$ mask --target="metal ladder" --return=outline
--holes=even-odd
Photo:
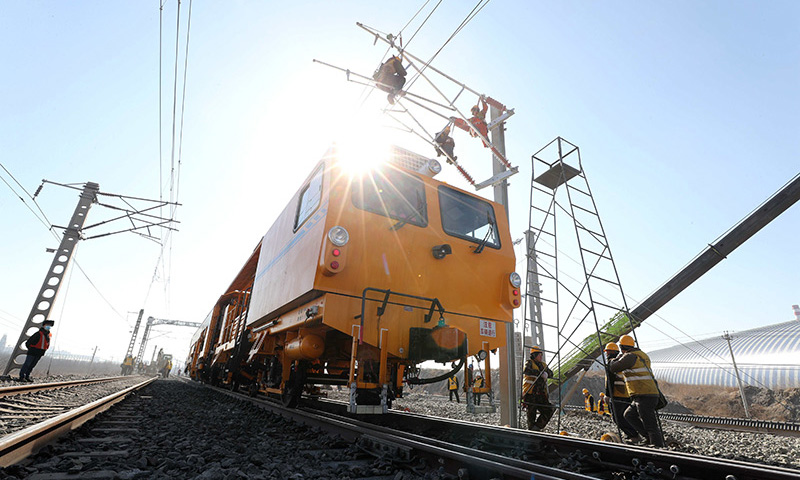
[[[527,291],[523,330],[525,353],[531,345],[538,345],[548,356],[556,358],[557,368],[553,368],[557,383],[561,384],[567,379],[561,373],[571,369],[564,363],[574,359],[586,370],[594,363],[594,357],[587,354],[608,339],[609,332],[602,331],[612,318],[619,319],[629,311],[608,241],[581,160],[579,148],[559,136],[532,156],[532,174],[529,221],[529,229],[526,233],[528,266]],[[555,341],[555,348],[545,348],[546,338],[549,343]]]

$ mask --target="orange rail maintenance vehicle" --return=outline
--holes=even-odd
[[[188,363],[191,377],[211,383],[247,387],[251,393],[280,397],[286,406],[296,406],[303,393],[316,393],[321,385],[343,385],[349,389],[351,413],[385,413],[393,399],[402,397],[404,383],[419,384],[445,380],[465,365],[468,357],[476,356],[490,372],[489,352],[504,345],[514,309],[520,306],[520,276],[514,272],[515,258],[504,206],[432,178],[442,169],[439,163],[394,146],[387,160],[362,173],[348,170],[346,155],[334,147],[327,152],[257,246],[193,338]],[[427,361],[451,363],[453,370],[434,378],[419,378],[419,365]],[[491,388],[489,375],[484,390]]]

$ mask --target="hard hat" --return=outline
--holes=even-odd
[[[582,393],[586,394],[589,393],[588,389],[584,388],[582,391]]]
[[[610,342],[605,346],[604,350],[607,351],[619,351],[619,348],[617,344],[612,342]]]
[[[471,110],[472,113],[475,113],[480,111],[479,107],[476,105],[472,107]]]
[[[605,394],[601,392],[599,395],[601,397],[605,397]]]
[[[619,345],[621,346],[634,347],[635,343],[633,338],[628,335],[624,335],[620,337],[619,341]]]
[[[561,431],[560,430],[559,435],[565,436],[568,436],[568,432],[566,431]]]
[[[530,353],[532,354],[537,353],[541,353],[542,351],[538,346],[534,346],[530,349]]]

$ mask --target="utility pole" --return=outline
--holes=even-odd
[[[77,206],[68,225],[64,231],[60,245],[56,251],[48,272],[36,298],[4,371],[3,375],[7,375],[13,370],[22,368],[23,363],[16,359],[27,352],[27,348],[23,348],[25,342],[31,333],[40,327],[49,316],[59,291],[64,276],[78,242],[81,237],[81,230],[85,222],[89,209],[97,200],[97,194],[100,186],[96,183],[87,182],[81,192]]]
[[[506,325],[506,347],[500,349],[500,372],[501,414],[500,425],[508,425],[514,428],[518,427],[517,398],[517,377],[516,372],[514,322],[512,314],[512,321]],[[495,202],[502,204],[505,208],[507,220],[509,218],[508,183],[505,178],[493,186]],[[501,122],[491,130],[491,143],[502,156],[506,157],[504,134],[505,123]],[[493,154],[493,174],[497,175],[506,171],[506,167],[497,156]],[[494,121],[504,113],[492,104],[490,111],[492,121]]]
[[[541,284],[539,281],[538,269],[535,250],[535,233],[529,230],[525,232],[528,272],[527,278],[528,306],[531,313],[530,317],[533,331],[531,332],[533,344],[545,351],[545,342],[543,330],[542,304],[540,295],[541,293]],[[523,350],[523,359],[526,353]],[[526,317],[525,321],[529,321]]]
[[[742,401],[746,417],[749,419],[750,417],[748,406],[744,391],[743,386],[733,352],[731,345],[731,337],[727,331],[726,331],[722,338],[726,340],[728,345],[736,375],[737,380]]]
[[[90,371],[93,364],[94,359],[96,355],[97,349],[98,351],[98,346],[96,346],[93,352],[93,354],[90,361]]]

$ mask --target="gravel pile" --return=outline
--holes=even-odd
[[[742,461],[780,466],[796,469],[800,468],[800,438],[764,434],[708,429],[681,425],[663,420],[662,425],[667,440],[677,442],[677,446],[668,447],[669,450]],[[411,393],[393,403],[393,408],[421,414],[492,425],[500,425],[500,414],[467,414],[463,397],[461,403],[449,402],[447,397],[434,395]],[[543,432],[556,434],[564,430],[571,436],[599,440],[602,434],[608,432],[616,432],[616,427],[610,420],[587,412],[569,412],[559,420],[555,415]],[[333,392],[328,394],[331,399],[345,399],[340,392]],[[525,425],[524,416],[519,424]]]
[[[97,478],[99,472],[117,472],[107,478],[131,479],[274,480],[280,479],[301,480],[365,479],[410,480],[422,478],[366,456],[352,444],[318,430],[294,423],[249,404],[195,385],[176,380],[158,380],[135,395],[58,442],[17,465],[0,470],[0,479],[37,478],[37,473],[66,472]],[[79,442],[80,437],[101,435],[92,429],[101,429],[104,423],[123,417],[132,418],[137,431],[124,434],[124,439],[102,447],[95,443]],[[60,456],[68,452],[99,450],[124,450],[127,454],[103,457]]]
[[[0,398],[0,435],[4,435],[14,432],[56,416],[74,408],[84,405],[102,398],[144,381],[142,377],[128,377],[115,381],[101,384],[81,385],[48,391],[14,395]],[[84,379],[80,377],[75,378],[55,377],[48,382],[36,382],[40,383],[50,383]]]

